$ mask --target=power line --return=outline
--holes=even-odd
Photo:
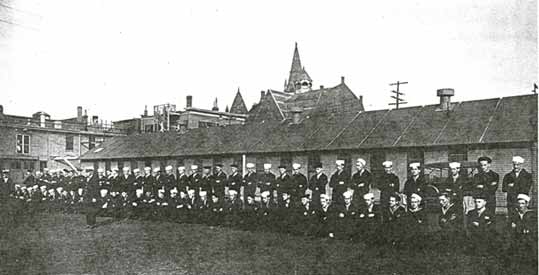
[[[390,91],[395,94],[396,94],[395,96],[391,96],[391,98],[395,99],[395,103],[389,103],[389,105],[395,105],[397,110],[398,108],[399,110],[399,106],[404,104],[408,104],[400,97],[405,94],[401,92],[400,91],[400,85],[407,84],[409,83],[407,82],[402,82],[398,81],[395,83],[391,83],[388,85],[393,86],[397,86],[396,91],[394,90]]]

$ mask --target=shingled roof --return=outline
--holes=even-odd
[[[194,129],[182,134],[175,132],[144,134],[116,137],[107,140],[101,146],[86,153],[81,159],[90,160],[171,157],[278,152],[293,152],[327,150],[334,150],[439,146],[462,144],[485,144],[515,142],[530,142],[537,141],[537,95],[526,95],[491,99],[453,103],[452,111],[440,111],[437,105],[420,106],[389,110],[346,112],[312,112],[307,114],[299,124],[292,123],[288,120],[259,120],[240,125]]]

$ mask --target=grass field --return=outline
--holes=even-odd
[[[0,273],[5,274],[487,274],[491,272],[507,274],[495,257],[487,258],[459,255],[443,255],[434,251],[422,251],[415,254],[384,250],[377,247],[367,247],[363,244],[296,237],[281,234],[250,232],[200,225],[128,220],[113,222],[106,218],[98,218],[99,226],[94,229],[86,229],[84,215],[74,215],[59,214],[41,214],[14,225],[1,227],[0,244]]]

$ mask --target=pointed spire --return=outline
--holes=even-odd
[[[216,97],[213,104],[212,111],[219,111],[218,105],[218,101],[217,97]]]
[[[229,111],[229,107],[230,106],[226,105],[225,110],[226,113],[230,112]]]
[[[247,114],[248,111],[244,101],[241,95],[239,87],[238,88],[237,92],[230,109],[230,113],[245,114]]]
[[[300,81],[305,80],[312,82],[312,80],[305,70],[303,66],[302,67],[297,43],[296,41],[290,73],[289,77],[288,82],[285,87],[285,92],[295,92],[296,90],[295,84]]]

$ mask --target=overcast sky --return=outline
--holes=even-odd
[[[78,104],[106,121],[139,117],[145,107],[170,102],[184,108],[186,95],[193,95],[195,107],[210,108],[216,96],[221,110],[231,103],[239,86],[248,108],[259,99],[260,91],[270,89],[282,90],[291,66],[294,42],[298,42],[301,60],[313,80],[313,87],[338,85],[341,75],[356,95],[363,95],[366,110],[388,108],[391,81],[409,81],[402,89],[409,106],[437,103],[436,88],[455,87],[457,101],[528,94],[537,80],[537,1],[512,1],[506,0],[484,1],[263,1],[199,1],[25,0],[0,0],[0,102],[8,114],[27,115],[42,110],[59,119],[75,116]]]

